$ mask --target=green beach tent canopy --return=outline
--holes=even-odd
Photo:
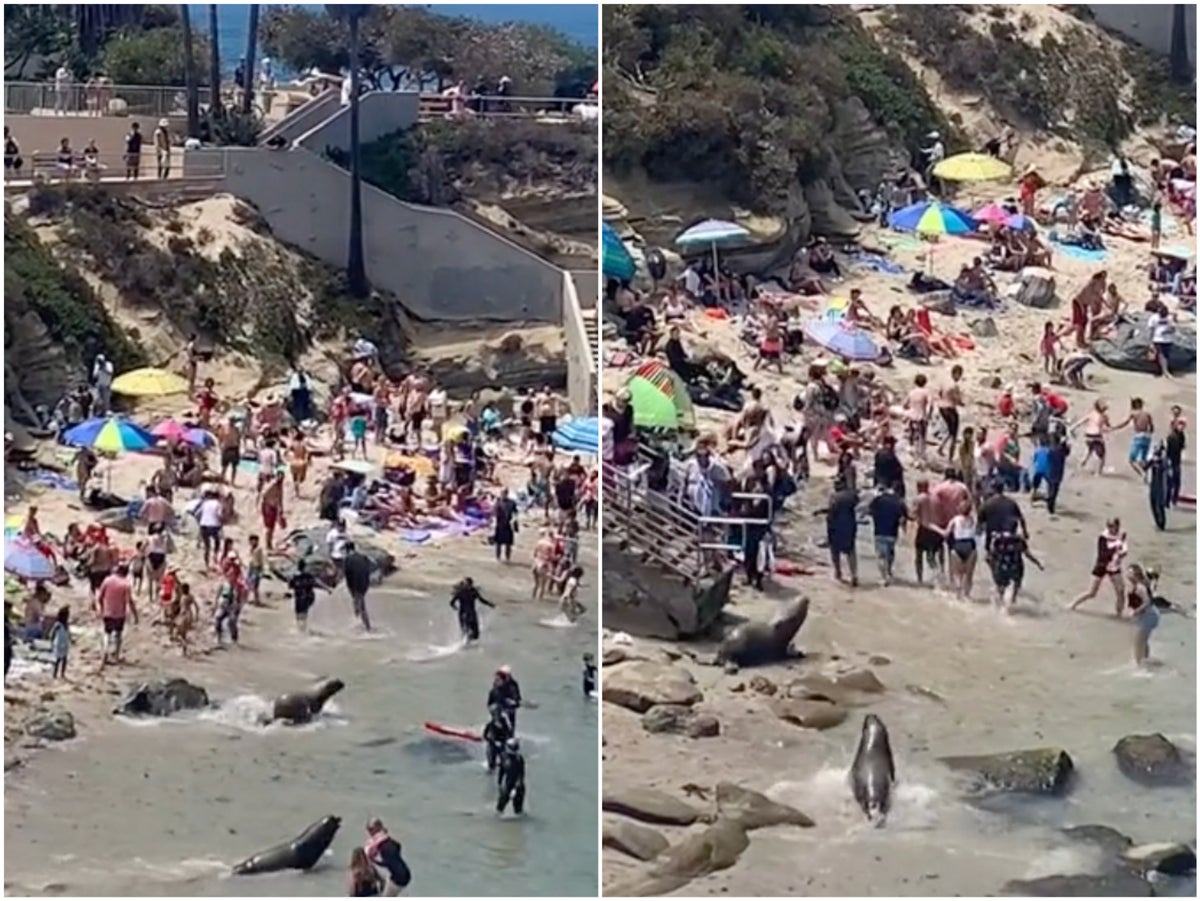
[[[648,360],[639,366],[625,386],[629,393],[634,412],[634,425],[643,428],[683,429],[690,430],[695,428],[694,409],[685,384],[675,372],[659,360]]]

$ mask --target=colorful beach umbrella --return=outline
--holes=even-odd
[[[175,373],[159,368],[141,368],[124,373],[116,378],[112,384],[113,392],[121,395],[138,397],[161,396],[188,392],[188,382]]]
[[[637,267],[634,259],[616,231],[608,222],[603,222],[602,227],[602,273],[604,277],[627,281],[634,277]]]
[[[972,218],[977,222],[998,225],[1006,225],[1009,219],[1013,214],[1002,206],[993,202],[977,210],[972,214]]]
[[[1038,229],[1036,223],[1033,219],[1022,214],[1013,214],[1006,220],[1005,225],[1014,230],[1025,232],[1034,232]]]
[[[581,417],[566,422],[553,433],[552,439],[555,446],[560,449],[570,452],[595,455],[599,453],[600,445],[600,420],[596,417]]]
[[[874,338],[869,333],[862,329],[843,322],[833,322],[823,319],[816,319],[807,323],[804,329],[806,336],[825,349],[843,358],[854,361],[874,361],[879,357],[880,349]]]
[[[709,245],[712,252],[714,272],[719,272],[718,246],[743,240],[750,235],[749,231],[736,223],[722,220],[709,219],[693,225],[683,231],[675,240],[676,245],[686,248]]]
[[[904,231],[912,231],[924,236],[971,234],[977,230],[978,224],[968,213],[934,201],[917,203],[899,210],[890,215],[888,220],[890,227]]]
[[[686,385],[676,373],[660,360],[652,359],[644,362],[636,369],[626,385],[634,408],[634,425],[650,428],[689,429],[694,427],[695,413]]]
[[[113,416],[90,419],[66,431],[62,437],[64,443],[73,446],[90,448],[101,452],[116,453],[127,451],[143,451],[152,448],[156,443],[156,437],[148,431],[129,420]]]
[[[57,569],[53,560],[36,546],[22,537],[5,538],[4,557],[4,570],[21,578],[38,581],[45,581],[53,579]]]
[[[1000,180],[1010,178],[1012,174],[1012,167],[1003,161],[986,154],[972,153],[962,153],[944,159],[933,167],[932,175],[947,181],[964,182]]]

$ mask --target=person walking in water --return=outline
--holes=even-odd
[[[526,789],[526,769],[525,760],[520,750],[520,744],[517,738],[513,737],[506,742],[504,752],[501,757],[498,778],[499,796],[497,802],[497,812],[503,815],[511,799],[514,813],[523,814]]]
[[[480,636],[480,628],[476,603],[481,603],[490,608],[495,608],[495,604],[482,597],[471,578],[467,576],[455,586],[450,603],[451,607],[457,611],[460,628],[465,641],[477,641]]]
[[[363,849],[369,861],[374,865],[383,868],[388,874],[387,882],[383,894],[388,897],[398,896],[411,883],[411,871],[403,858],[401,844],[390,835],[380,819],[371,819],[366,828],[368,837]]]
[[[1091,574],[1091,581],[1088,588],[1070,603],[1069,610],[1075,610],[1084,603],[1095,598],[1098,594],[1101,586],[1106,580],[1112,585],[1116,600],[1115,615],[1120,617],[1125,607],[1125,587],[1122,575],[1123,562],[1128,550],[1126,536],[1122,530],[1120,520],[1114,517],[1108,521],[1104,530],[1098,537],[1096,543],[1096,555]]]
[[[358,551],[354,543],[347,541],[344,548],[346,556],[343,561],[343,570],[346,586],[352,600],[354,615],[362,624],[365,631],[370,633],[371,625],[366,603],[366,598],[370,585],[372,566],[370,558]]]

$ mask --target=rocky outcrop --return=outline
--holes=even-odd
[[[604,817],[602,832],[602,843],[604,847],[613,848],[639,860],[646,861],[652,860],[669,846],[669,840],[656,830],[640,824],[612,817]]]
[[[720,723],[715,716],[697,712],[686,706],[674,705],[661,705],[652,707],[642,717],[643,728],[648,732],[678,734],[693,738],[713,737],[720,734]]]
[[[1108,855],[1115,858],[1134,844],[1131,838],[1115,829],[1101,824],[1086,824],[1082,825],[1064,828],[1062,832],[1064,836],[1071,840],[1090,844],[1100,848]]]
[[[951,769],[968,773],[974,777],[973,789],[980,793],[1001,792],[1046,795],[1062,795],[1069,789],[1074,768],[1073,762],[1067,751],[1057,748],[1043,748],[1002,753],[943,757],[939,759]]]
[[[785,698],[770,701],[770,710],[777,717],[788,723],[807,729],[822,730],[833,728],[845,721],[847,714],[846,710],[835,704],[823,701]]]
[[[1000,894],[1007,896],[1046,897],[1149,897],[1155,895],[1149,882],[1130,872],[1115,871],[1107,874],[1090,874],[1056,875],[1029,880],[1012,880],[1002,887]]]
[[[716,786],[716,801],[719,819],[738,823],[747,831],[775,826],[792,825],[806,828],[815,825],[814,821],[797,809],[774,801],[760,793],[729,782],[722,782]]]
[[[1196,866],[1196,855],[1194,849],[1182,843],[1162,842],[1131,847],[1122,852],[1121,857],[1122,861],[1143,874],[1155,872],[1170,876],[1180,876],[1195,872]]]
[[[1051,270],[1037,267],[1026,267],[1020,274],[1019,278],[1006,289],[1006,297],[1019,305],[1037,309],[1047,309],[1058,305],[1055,276]]]
[[[702,831],[691,835],[671,846],[659,856],[649,873],[606,888],[604,894],[610,897],[641,897],[665,894],[679,889],[696,879],[733,866],[749,845],[749,838],[745,829],[738,823],[721,819]]]
[[[1092,342],[1091,349],[1094,356],[1107,366],[1118,370],[1156,374],[1157,370],[1148,322],[1149,314],[1142,312],[1135,312],[1124,317],[1103,336]],[[1197,342],[1195,329],[1179,325],[1176,330],[1170,353],[1170,366],[1173,373],[1186,373],[1195,371],[1197,356]]]
[[[644,713],[657,705],[671,705],[688,707],[703,700],[703,695],[689,672],[680,667],[644,661],[635,661],[621,664],[606,671],[602,684],[602,697],[604,701],[616,704],[639,713]]]
[[[133,688],[130,692],[118,705],[114,712],[119,715],[136,716],[167,717],[179,711],[199,709],[209,706],[210,700],[206,690],[181,678],[170,678],[153,682],[143,683]]]
[[[897,148],[896,142],[876,124],[859,98],[851,97],[837,103],[834,109],[835,126],[828,143],[836,150],[836,167],[839,176],[843,178],[851,189],[874,191],[885,176],[895,172],[907,163]]]
[[[618,814],[647,823],[658,825],[688,826],[702,819],[703,815],[701,811],[659,790],[646,787],[618,788],[605,786],[602,798],[602,809],[606,812]]]
[[[1120,771],[1130,779],[1147,786],[1186,785],[1194,778],[1194,772],[1175,745],[1162,734],[1128,735],[1119,740],[1113,748]]]
[[[77,734],[74,717],[69,711],[61,709],[40,710],[30,715],[22,724],[22,729],[24,733],[32,738],[54,742],[63,741],[75,738]]]

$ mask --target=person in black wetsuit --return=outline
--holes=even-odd
[[[490,719],[483,731],[483,737],[485,742],[486,760],[489,772],[495,771],[499,765],[500,760],[506,742],[513,737],[509,718],[498,704],[489,708]]]
[[[296,563],[296,573],[289,582],[289,586],[293,595],[295,616],[298,629],[302,631],[306,631],[308,612],[315,602],[315,592],[317,585],[314,575],[307,571],[305,560],[301,559]]]
[[[502,553],[505,562],[510,562],[512,550],[519,527],[517,518],[518,510],[516,503],[510,496],[507,488],[504,488],[495,506],[495,521],[492,542],[497,560],[501,559]]]
[[[373,819],[367,825],[368,838],[364,848],[369,861],[374,865],[382,868],[387,872],[388,877],[384,895],[391,897],[397,896],[411,881],[411,872],[403,858],[401,844],[389,834],[380,819]]]
[[[450,603],[451,607],[457,610],[460,628],[465,639],[469,641],[477,641],[480,636],[480,630],[476,603],[481,603],[494,609],[494,604],[482,597],[471,578],[467,577],[455,586]]]
[[[520,750],[519,741],[514,737],[507,741],[500,762],[498,780],[499,793],[496,810],[503,814],[511,798],[514,813],[519,814],[523,813],[526,786],[525,782],[526,772],[525,760]]]
[[[850,585],[857,588],[858,580],[856,546],[858,493],[851,487],[847,478],[839,475],[826,509],[817,512],[825,514],[828,548],[837,581],[843,581],[842,558],[848,563]]]
[[[372,567],[370,558],[357,550],[353,542],[347,542],[344,547],[345,555],[343,562],[343,570],[346,586],[351,598],[355,616],[361,621],[365,631],[371,632],[370,619],[366,604],[366,598],[370,586]]]
[[[514,733],[516,728],[516,711],[521,705],[522,699],[519,685],[513,676],[511,668],[507,665],[502,665],[497,670],[487,698],[487,705],[489,709],[498,706],[507,717]]]
[[[10,621],[12,610],[11,602],[6,601],[4,605],[4,674],[6,678],[13,659],[13,648],[14,646]]]
[[[1178,504],[1182,486],[1182,458],[1186,445],[1186,434],[1187,422],[1182,417],[1182,409],[1176,405],[1172,410],[1172,419],[1169,431],[1165,439],[1165,449],[1166,459],[1169,465],[1168,484],[1168,504],[1173,506]]]
[[[591,652],[583,654],[583,668],[582,681],[583,693],[585,697],[590,697],[595,692],[596,688],[597,669],[594,656]]]

